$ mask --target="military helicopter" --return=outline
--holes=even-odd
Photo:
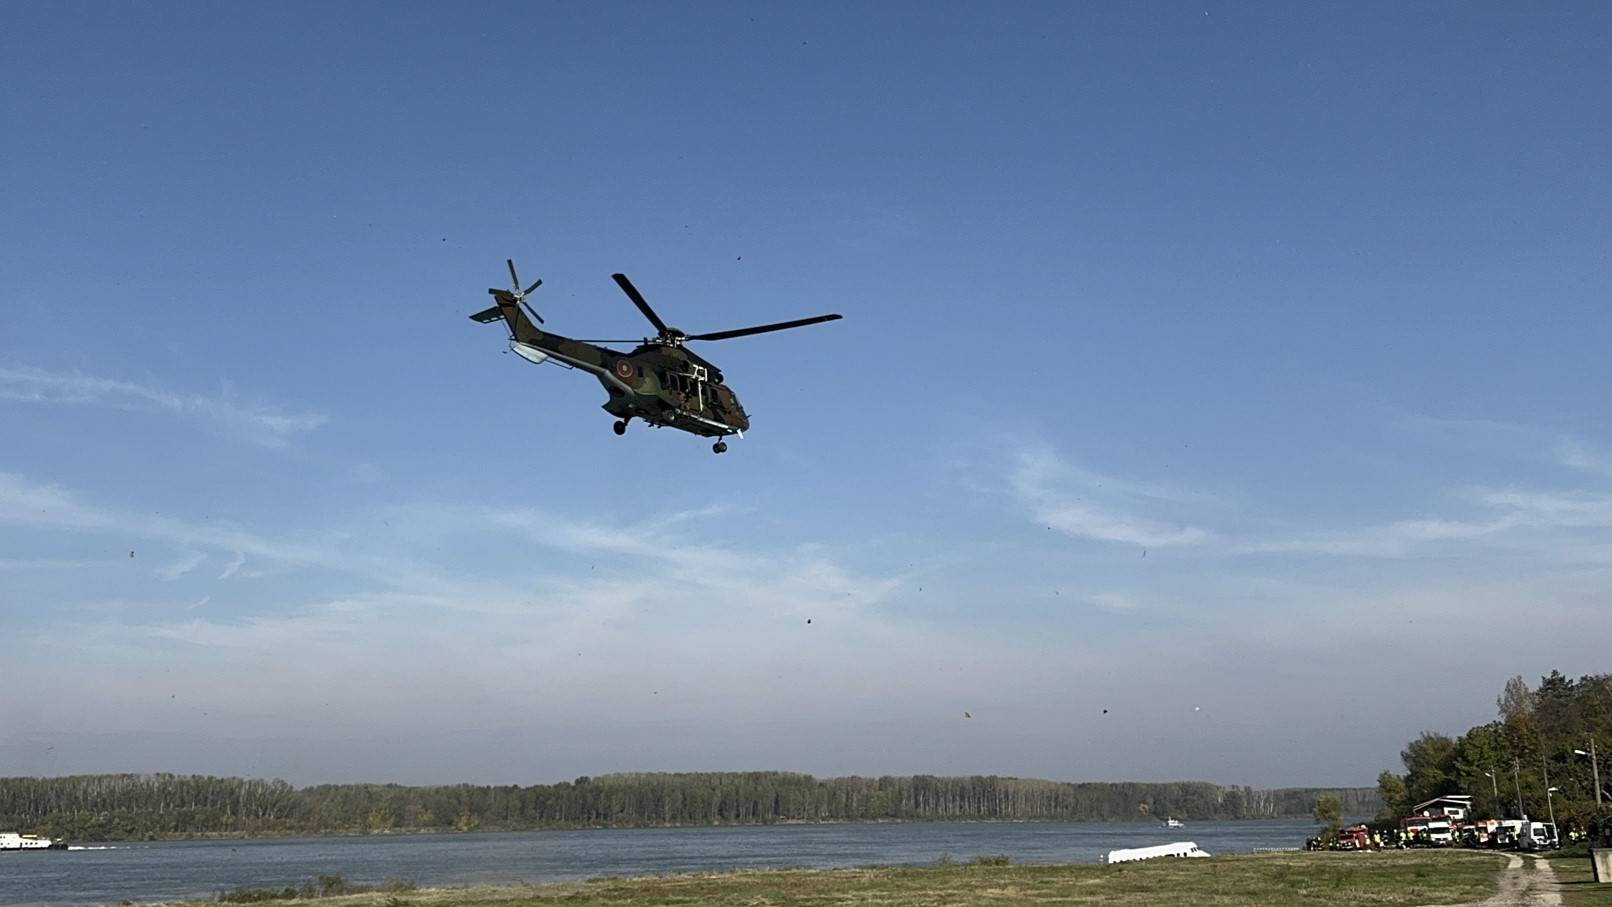
[[[541,330],[532,322],[545,323],[526,299],[543,283],[540,278],[523,290],[512,260],[507,260],[513,289],[488,288],[496,305],[468,317],[483,324],[503,320],[510,333],[510,350],[532,363],[550,362],[592,373],[610,395],[602,408],[617,418],[612,429],[621,436],[635,417],[657,427],[663,426],[717,439],[711,449],[717,454],[727,451],[726,436],[742,436],[750,424],[749,417],[715,365],[683,346],[688,341],[715,341],[811,325],[842,318],[834,314],[732,330],[693,334],[666,325],[624,273],[612,274],[613,279],[657,331],[656,337],[640,340],[576,340]],[[595,344],[636,342],[640,345],[627,354]]]

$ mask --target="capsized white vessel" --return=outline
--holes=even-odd
[[[1206,858],[1212,856],[1198,847],[1195,842],[1177,842],[1168,844],[1144,847],[1112,850],[1108,853],[1104,862],[1111,864],[1162,857]]]

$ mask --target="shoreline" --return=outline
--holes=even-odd
[[[392,837],[551,832],[695,829],[719,828],[723,829],[834,826],[924,825],[1018,825],[1085,824],[1128,827],[1153,826],[1164,828],[1163,824],[1152,820],[934,818],[898,819],[871,819],[790,820],[767,822],[589,824],[460,828],[450,826],[362,830],[358,829],[258,832],[212,831],[162,833],[128,837],[78,838],[50,835],[71,845],[94,844],[337,838]],[[1254,824],[1311,821],[1308,816],[1246,819],[1192,819],[1183,827],[1169,830],[1187,834],[1196,823],[1243,823]]]

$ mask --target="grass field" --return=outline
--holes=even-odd
[[[1567,853],[1556,855],[1551,858],[1551,865],[1558,881],[1562,885],[1563,907],[1612,907],[1612,884],[1598,884],[1594,882],[1587,849],[1581,846]]]
[[[1204,860],[1159,860],[1108,867],[1099,865],[1025,866],[964,864],[916,868],[876,868],[845,870],[784,870],[599,880],[554,886],[443,889],[367,894],[318,899],[319,907],[513,907],[547,905],[574,907],[647,907],[690,905],[721,907],[836,907],[840,905],[878,905],[882,907],[939,907],[945,905],[1102,904],[1123,907],[1231,907],[1379,907],[1464,903],[1494,894],[1504,858],[1490,854],[1443,851],[1392,851],[1381,853],[1294,853],[1228,856]]]

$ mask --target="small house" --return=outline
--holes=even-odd
[[[1472,795],[1445,795],[1414,805],[1411,810],[1414,815],[1431,818],[1443,818],[1456,822],[1464,822],[1472,813]]]

